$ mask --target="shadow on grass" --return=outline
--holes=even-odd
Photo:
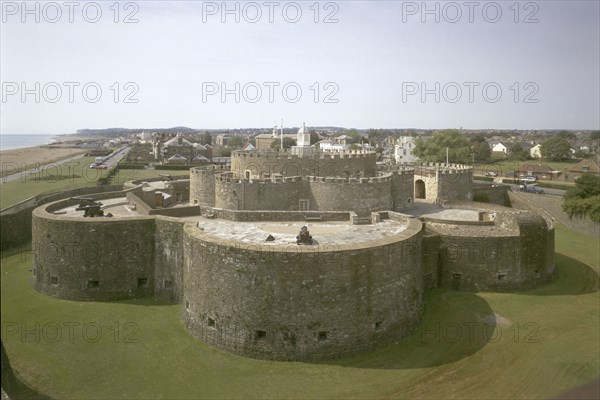
[[[541,287],[527,291],[519,292],[517,294],[543,296],[570,295],[576,295],[592,293],[599,291],[599,284],[600,276],[594,269],[582,262],[560,253],[555,253],[555,260],[556,267],[554,278],[548,283]]]
[[[321,361],[317,363],[353,368],[390,369],[412,369],[432,367],[452,363],[476,353],[486,346],[489,342],[499,340],[502,334],[502,330],[506,331],[509,326],[501,326],[499,319],[485,300],[473,293],[440,289],[435,289],[425,293],[425,311],[423,319],[415,326],[409,327],[407,335],[392,344],[364,354],[340,359]]]
[[[22,399],[43,400],[50,400],[51,398],[34,390],[15,375],[10,364],[10,362],[4,348],[3,343],[0,342],[1,348],[1,385],[3,389],[11,399],[16,400]]]

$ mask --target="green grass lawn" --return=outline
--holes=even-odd
[[[90,169],[89,165],[95,161],[95,157],[85,157],[60,165],[43,166],[40,172],[27,175],[22,175],[19,179],[4,183],[0,187],[0,209],[8,207],[37,194],[59,192],[65,190],[88,186],[93,186],[97,185],[97,179],[107,174],[107,170]]]
[[[51,159],[46,165],[62,161],[63,160],[82,154],[86,153],[85,149],[80,151],[81,152],[77,152],[61,157],[56,157],[55,159]],[[0,173],[0,177],[4,177],[4,176],[13,174],[15,172],[11,169],[6,167],[6,170],[1,170]],[[37,163],[31,163],[33,164],[29,164],[21,165],[20,168],[25,170],[37,167]]]
[[[164,175],[182,176],[187,175],[189,176],[189,171],[183,170],[158,170],[152,169],[148,170],[138,169],[119,169],[118,173],[113,177],[112,182],[116,184],[117,183],[123,183],[132,180],[141,180],[159,177],[161,174]]]
[[[99,178],[107,175],[107,170],[93,169],[89,168],[90,164],[94,163],[96,157],[85,157],[57,167],[43,167],[41,172],[22,176],[18,179],[0,185],[0,210],[8,207],[33,196],[43,193],[51,193],[88,186],[96,186]],[[121,184],[131,180],[141,180],[159,177],[160,174],[168,174],[176,176],[189,175],[189,171],[151,170],[132,170],[119,170],[111,180],[111,184]]]
[[[557,277],[551,284],[531,291],[516,293],[467,293],[437,289],[426,293],[426,311],[421,326],[404,340],[373,352],[354,357],[318,363],[273,362],[249,359],[223,353],[192,338],[183,327],[179,305],[167,304],[150,299],[105,303],[65,301],[38,294],[28,284],[30,259],[15,252],[2,258],[1,269],[2,305],[2,339],[13,368],[21,379],[35,391],[54,398],[84,399],[89,398],[214,398],[341,399],[392,398],[443,398],[447,399],[482,398],[548,398],[593,379],[600,374],[599,340],[598,240],[558,226],[556,231]],[[488,325],[482,320],[493,313],[499,316],[496,324]],[[24,328],[39,332],[39,341],[33,333],[21,335]],[[54,343],[57,325],[61,328],[62,337]],[[68,324],[74,327],[71,336]]]
[[[564,171],[580,161],[581,160],[575,160],[563,162],[548,162],[537,160],[516,161],[502,160],[492,161],[486,163],[475,163],[474,167],[477,172],[481,170],[488,171],[494,171],[500,173],[503,177],[508,172],[517,170],[517,169],[521,170],[523,166],[540,163],[545,164],[558,171]]]

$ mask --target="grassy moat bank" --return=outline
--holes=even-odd
[[[32,290],[28,283],[32,255],[15,250],[2,258],[2,338],[12,366],[20,378],[35,391],[54,398],[444,398],[548,398],[595,378],[600,373],[599,344],[598,239],[556,226],[557,277],[551,284],[531,291],[515,293],[468,293],[437,289],[427,293],[425,316],[407,337],[396,344],[360,356],[311,364],[252,360],[220,352],[194,339],[186,332],[180,317],[181,307],[149,299],[104,303],[65,301],[44,296]]]

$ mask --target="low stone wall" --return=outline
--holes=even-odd
[[[145,215],[150,215],[151,211],[153,210],[151,206],[139,196],[143,196],[144,192],[138,191],[140,192],[131,192],[127,193],[127,199],[130,204],[136,203],[135,204],[136,211],[140,214]]]
[[[472,190],[473,194],[473,199],[476,201],[483,201],[478,199],[478,196],[487,197],[488,201],[486,203],[509,207],[511,206],[509,196],[508,198],[508,193],[510,190],[510,186],[505,185],[487,184],[473,184]]]
[[[548,218],[554,221],[559,222],[573,230],[584,233],[589,235],[600,236],[600,224],[596,223],[586,218],[584,219],[576,217],[569,219],[568,215],[562,209],[563,197],[541,194],[518,192],[510,192],[509,195],[511,203],[514,208],[527,210],[543,214]]]
[[[156,209],[152,209],[148,215],[158,215],[183,218],[183,217],[198,216],[200,215],[200,207],[196,205],[192,206],[185,206],[166,208]]]
[[[137,187],[141,185],[145,182],[152,182],[165,181],[165,178],[161,177],[157,177],[153,178],[144,179],[128,181],[124,184],[125,189],[126,188],[133,188]],[[185,174],[175,175],[171,174],[175,181],[180,180],[185,180],[190,178],[190,174]],[[169,174],[169,170],[165,170],[164,174],[166,175]]]

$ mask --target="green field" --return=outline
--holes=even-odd
[[[118,173],[112,180],[113,183],[123,183],[127,181],[134,180],[141,180],[155,178],[159,177],[161,175],[167,175],[178,176],[189,175],[189,171],[183,170],[158,170],[152,169],[148,170],[134,169],[119,169]]]
[[[374,398],[547,398],[596,378],[600,372],[599,347],[600,338],[598,276],[599,266],[597,238],[581,235],[558,225],[556,233],[557,277],[550,285],[530,291],[517,293],[468,293],[436,289],[425,294],[426,309],[422,324],[406,339],[377,351],[359,356],[319,363],[272,362],[248,359],[224,353],[205,345],[187,334],[180,317],[180,306],[148,299],[104,303],[65,301],[38,294],[29,287],[30,255],[22,255],[17,251],[3,257],[1,267],[2,307],[2,339],[13,368],[29,388],[23,389],[29,394],[37,392],[55,398],[188,398],[299,398],[369,399]],[[498,322],[484,323],[485,318],[495,314]],[[62,337],[54,340],[60,330]]]
[[[87,186],[95,186],[99,178],[106,175],[107,170],[89,169],[89,165],[95,161],[95,157],[84,157],[59,165],[50,165],[42,166],[39,172],[32,174],[19,176],[19,179],[4,183],[0,187],[0,209],[8,207],[33,196],[44,193],[50,193]]]
[[[88,166],[95,161],[95,157],[85,157],[62,165],[42,167],[41,172],[22,176],[16,180],[4,183],[0,187],[0,209],[4,209],[38,194],[51,193],[88,186],[96,186],[100,177],[106,176],[108,170],[92,169]],[[155,178],[161,174],[186,175],[188,171],[150,170],[135,170],[120,170],[111,178],[111,184],[121,184],[131,180],[135,180]]]
[[[478,163],[474,164],[475,171],[479,173],[480,170],[487,171],[494,171],[503,176],[508,172],[514,171],[518,169],[520,170],[522,166],[540,163],[547,165],[557,171],[563,171],[578,163],[581,160],[576,160],[565,162],[548,162],[536,160],[518,161],[501,160],[485,163]]]
[[[79,151],[81,152],[76,152],[72,154],[61,157],[57,157],[53,159],[52,158],[48,164],[53,163],[51,164],[56,163],[61,161],[75,156],[79,154],[83,154],[86,152],[83,150]],[[0,177],[2,177],[13,174],[14,172],[11,168],[7,168],[5,169],[0,170]],[[21,165],[20,168],[24,170],[31,169],[36,167],[39,165],[36,163],[33,163],[29,164]]]

